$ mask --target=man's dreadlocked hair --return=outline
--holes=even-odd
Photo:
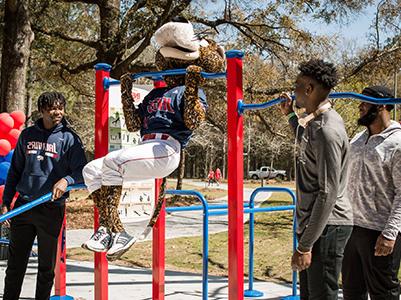
[[[59,104],[65,107],[66,103],[66,102],[65,98],[63,94],[58,92],[44,92],[39,96],[38,101],[38,111],[41,113],[42,109],[46,109],[53,106],[55,104]]]
[[[337,71],[333,64],[317,59],[313,59],[303,63],[298,67],[302,75],[312,78],[320,84],[326,89],[331,89],[337,85],[338,79]]]

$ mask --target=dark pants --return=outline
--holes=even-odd
[[[18,300],[20,295],[23,282],[30,254],[35,237],[37,236],[38,248],[38,269],[35,300],[49,300],[54,278],[54,271],[57,252],[58,238],[62,224],[65,206],[59,207],[51,203],[46,203],[13,218],[11,222],[10,233],[9,258],[6,272],[4,293],[3,300]]]
[[[299,273],[300,279],[300,294],[301,300],[334,300],[338,299],[338,290],[339,288],[338,281],[341,270],[341,266],[343,258],[344,249],[352,231],[352,226],[336,225],[327,225],[319,239],[315,243],[312,249],[312,262],[309,268]]]
[[[381,232],[355,226],[350,239],[345,249],[344,260],[342,270],[344,300],[367,300],[369,295],[371,300],[399,300],[400,294],[400,284],[397,276],[400,265],[401,251],[401,242],[400,235],[398,235],[392,254],[385,256],[374,256],[376,241]]]

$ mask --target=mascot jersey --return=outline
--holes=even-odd
[[[170,135],[180,143],[182,148],[186,146],[193,132],[187,128],[184,122],[183,116],[184,106],[184,98],[185,86],[178,86],[170,89],[167,87],[154,89],[146,96],[141,104],[139,104],[139,112],[142,122],[141,131],[140,129],[141,136],[152,133],[165,133]],[[199,88],[198,94],[199,100],[206,111],[207,109],[207,105],[205,93]]]

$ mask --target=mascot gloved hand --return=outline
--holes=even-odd
[[[193,130],[197,128],[205,118],[207,107],[206,97],[203,91],[198,87],[205,82],[199,72],[223,72],[225,65],[224,50],[212,40],[198,39],[194,34],[192,26],[187,20],[180,18],[167,23],[155,32],[155,39],[160,47],[156,54],[155,63],[159,70],[178,69],[187,68],[187,73],[183,75],[165,77],[166,87],[152,89],[139,105],[134,104],[132,96],[132,80],[129,73],[121,77],[121,99],[127,128],[130,132],[140,130],[141,142],[129,148],[114,151],[102,158],[92,161],[85,167],[83,172],[86,184],[99,211],[100,221],[100,227],[90,240],[83,244],[84,248],[99,252],[107,252],[106,256],[110,261],[118,258],[131,247],[137,238],[130,236],[123,228],[118,213],[118,207],[121,195],[121,187],[124,182],[157,178],[164,178],[159,199],[152,215],[140,238],[144,238],[150,231],[156,221],[163,203],[163,193],[165,186],[165,178],[173,172],[179,165],[181,149],[185,147],[190,140]]]

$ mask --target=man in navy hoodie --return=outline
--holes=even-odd
[[[58,238],[64,217],[65,209],[65,200],[69,195],[65,192],[68,185],[83,183],[82,168],[87,164],[82,143],[80,139],[64,118],[65,106],[66,102],[64,96],[57,92],[45,92],[38,99],[38,109],[43,115],[34,125],[23,130],[18,141],[12,160],[7,179],[3,197],[2,214],[8,212],[14,195],[18,192],[18,196],[14,208],[34,200],[47,193],[52,193],[52,202],[47,202],[13,218],[9,223],[10,227],[10,235],[9,256],[5,280],[3,300],[19,300],[22,285],[34,239],[37,237],[38,247],[38,271],[35,300],[42,300],[49,299],[53,283],[57,249]]]

